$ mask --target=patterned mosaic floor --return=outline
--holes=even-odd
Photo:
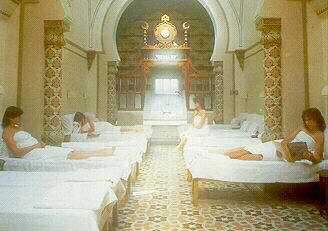
[[[199,207],[193,207],[192,202],[191,186],[186,179],[186,172],[182,156],[172,152],[174,146],[162,145],[151,146],[150,152],[140,170],[140,175],[133,189],[134,192],[149,193],[144,195],[131,195],[124,207],[120,208],[118,216],[118,230],[241,230],[328,230],[328,221],[321,217],[312,199],[293,199],[293,196],[264,193],[259,187],[252,185],[220,183],[216,182],[205,182],[200,184],[200,199]]]

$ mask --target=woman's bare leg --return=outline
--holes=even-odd
[[[121,127],[120,132],[142,132],[145,130],[142,128],[135,128]]]
[[[182,136],[180,142],[177,147],[177,149],[182,150],[183,150],[185,145],[187,141],[187,138],[184,136]]]
[[[260,154],[246,154],[237,159],[244,160],[254,160],[259,161],[263,160],[263,156]]]
[[[82,152],[72,151],[74,152],[69,153],[67,158],[70,159],[78,160],[87,159],[91,157],[102,157],[111,156],[114,154],[115,148],[115,147],[111,148],[107,148],[100,150],[96,151]]]
[[[243,155],[250,154],[250,153],[242,148],[235,148],[237,149],[232,149],[225,152],[224,151],[224,155],[225,155],[231,158],[232,159],[238,159],[242,157]]]

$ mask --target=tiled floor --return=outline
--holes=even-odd
[[[132,191],[149,194],[135,196],[131,195],[124,207],[119,209],[119,219],[118,230],[328,230],[328,221],[321,217],[311,197],[302,197],[297,200],[289,194],[273,194],[264,193],[259,187],[240,184],[210,182],[200,183],[200,203],[198,208],[192,205],[191,185],[186,180],[186,172],[182,156],[172,152],[174,146],[162,145],[151,146],[150,152],[140,170],[140,175]]]

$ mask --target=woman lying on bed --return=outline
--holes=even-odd
[[[21,116],[23,112],[20,108],[11,106],[6,109],[3,117],[2,124],[3,128],[4,128],[2,136],[7,146],[13,157],[28,159],[87,159],[91,157],[100,157],[108,156],[112,155],[115,149],[114,148],[110,148],[97,151],[81,152],[73,151],[72,149],[64,148],[59,147],[47,146],[33,137],[27,132],[22,129],[20,125],[21,123]]]
[[[303,124],[293,132],[286,138],[281,142],[282,150],[283,154],[277,150],[277,142],[275,145],[275,141],[272,141],[255,145],[247,146],[243,148],[238,148],[226,151],[227,152],[222,153],[232,159],[249,160],[281,160],[285,159],[289,162],[293,162],[298,160],[305,159],[310,161],[314,163],[318,163],[323,160],[324,142],[324,131],[326,127],[325,121],[320,111],[316,108],[310,108],[303,111],[302,116]],[[291,146],[288,145],[291,143],[296,143],[298,142],[305,142],[307,147],[300,153],[295,154],[290,150]]]
[[[86,133],[91,134],[96,131],[96,124],[99,124],[99,126],[103,127],[106,130],[118,131],[123,132],[141,132],[145,131],[141,128],[132,128],[117,126],[115,126],[107,122],[98,122],[94,123],[91,118],[87,116],[80,112],[76,112],[73,120],[74,124],[78,124],[79,125],[77,129],[77,131],[73,131],[73,132]]]

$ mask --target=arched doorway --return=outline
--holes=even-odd
[[[121,58],[118,75],[119,77],[118,92],[119,100],[119,110],[139,110],[144,111],[144,119],[146,119],[151,115],[152,118],[159,118],[162,120],[187,120],[187,111],[193,109],[192,101],[189,96],[189,80],[200,77],[213,78],[213,67],[210,60],[214,49],[214,29],[210,18],[205,9],[195,0],[191,10],[182,10],[180,6],[179,10],[171,4],[163,6],[153,7],[154,13],[150,16],[144,16],[150,14],[130,14],[137,8],[147,9],[147,7],[140,7],[140,2],[148,3],[148,0],[133,2],[123,14],[118,27],[117,40],[118,50]],[[156,29],[160,25],[172,25],[174,29],[171,34],[175,33],[174,39],[165,42],[159,30],[156,36]],[[210,91],[211,81],[207,81],[210,87],[204,88],[208,90],[209,100],[208,109],[212,111],[212,97]],[[168,87],[165,94],[163,90],[160,94],[161,85],[169,84],[173,88]],[[126,86],[128,80],[131,84],[130,90],[136,89],[134,93],[128,91]],[[194,92],[191,98],[198,94],[202,94],[202,89],[197,92]],[[129,99],[134,100],[139,100],[131,103],[127,102]],[[161,12],[171,12],[168,16]],[[165,99],[160,99],[160,95],[165,95]],[[172,89],[178,84],[179,89]],[[147,30],[143,25],[147,22]],[[132,86],[134,82],[136,87]],[[199,14],[195,14],[198,10]],[[175,105],[172,109],[172,104]],[[162,116],[158,117],[160,113]]]

